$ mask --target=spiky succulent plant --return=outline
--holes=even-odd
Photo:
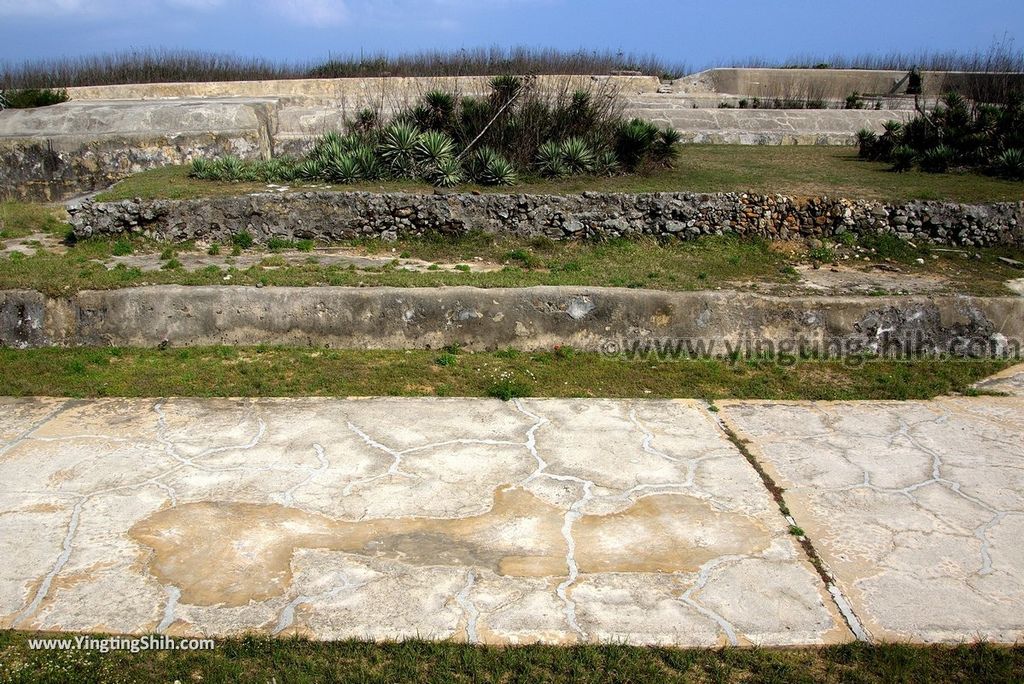
[[[420,130],[416,125],[406,121],[399,121],[391,124],[383,132],[378,148],[379,157],[391,168],[393,174],[398,177],[415,177],[416,162],[415,153],[422,134]]]
[[[440,161],[453,157],[456,145],[453,139],[444,132],[430,130],[421,135],[415,148],[415,155],[418,160],[431,166],[436,166]]]
[[[362,180],[359,163],[353,154],[345,154],[331,161],[326,167],[326,176],[332,182],[342,184],[350,184]]]
[[[565,165],[563,164],[561,147],[557,142],[549,141],[539,146],[535,159],[535,166],[538,173],[543,176],[556,178],[565,175],[566,171]]]
[[[192,161],[190,168],[189,176],[201,180],[212,180],[215,171],[214,166],[210,161],[204,158],[197,158]]]
[[[999,174],[1008,178],[1015,179],[1024,179],[1024,150],[1012,148],[1006,150],[1000,154],[996,161],[995,167]]]
[[[892,170],[898,172],[903,172],[908,171],[912,168],[917,156],[915,150],[909,146],[905,145],[899,145],[893,149],[890,155],[893,166]]]
[[[325,166],[319,158],[311,156],[306,159],[299,164],[296,169],[298,177],[308,181],[313,181],[324,180],[325,174]]]
[[[440,160],[430,172],[429,177],[430,181],[435,185],[439,187],[453,187],[463,182],[464,178],[463,169],[461,163],[456,158],[448,157]]]
[[[584,139],[577,137],[570,137],[562,142],[560,146],[561,160],[567,172],[571,174],[587,174],[593,170],[594,158],[594,152]]]
[[[480,181],[486,185],[501,185],[506,186],[513,185],[518,181],[518,176],[514,166],[510,161],[499,155],[497,155],[490,160],[480,176]]]

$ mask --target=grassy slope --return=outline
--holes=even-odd
[[[121,651],[103,655],[95,651],[28,650],[26,633],[0,632],[0,682],[200,682],[215,684],[231,682],[328,682],[369,684],[403,682],[532,684],[539,681],[553,684],[725,682],[838,682],[885,683],[1019,682],[1024,676],[1024,648],[978,645],[923,647],[893,644],[874,647],[856,644],[818,648],[780,649],[701,649],[641,648],[616,645],[561,647],[546,646],[480,647],[444,642],[413,641],[377,644],[353,641],[330,643],[245,637],[221,641],[213,651],[161,651],[134,655]]]
[[[465,396],[628,397],[651,398],[668,397],[777,399],[923,399],[955,392],[970,392],[969,385],[1008,366],[1002,361],[865,361],[861,363],[834,361],[803,361],[787,365],[768,360],[730,362],[722,360],[628,360],[564,349],[526,354],[512,350],[483,353],[456,353],[424,350],[378,351],[319,349],[202,347],[163,350],[105,348],[87,349],[0,350],[0,395],[93,397],[102,396]]]
[[[512,188],[467,188],[484,192],[573,193],[588,191],[628,192],[668,192],[672,191],[777,193],[795,196],[825,195],[891,201],[926,199],[972,202],[1017,201],[1024,199],[1024,184],[975,174],[927,174],[919,171],[897,174],[890,172],[887,164],[859,160],[853,148],[830,147],[693,145],[683,147],[676,168],[648,176],[625,176],[610,178],[572,178],[554,181],[527,180]],[[226,183],[190,180],[185,167],[170,167],[142,173],[127,179],[99,197],[103,200],[162,197],[179,199],[259,191],[265,189],[265,184]],[[431,192],[431,188],[411,182],[378,183],[339,187],[351,190]]]

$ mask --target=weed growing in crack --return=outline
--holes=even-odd
[[[487,388],[487,395],[491,397],[500,399],[504,401],[509,401],[516,398],[529,397],[532,391],[532,387],[524,381],[516,377],[515,373],[511,371],[502,371],[492,384]]]

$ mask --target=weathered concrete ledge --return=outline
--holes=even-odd
[[[735,352],[804,351],[834,356],[879,351],[984,356],[1019,355],[1024,332],[1024,297],[775,297],[727,291],[675,292],[589,287],[539,287],[515,289],[443,288],[287,288],[155,286],[105,291],[84,291],[65,299],[52,299],[34,291],[0,291],[0,345],[20,348],[54,346],[254,345],[259,344],[380,349],[437,348],[457,342],[474,351],[511,347],[529,351],[569,345],[582,350],[614,354],[674,349],[698,355],[726,356]]]
[[[856,133],[863,129],[878,131],[890,120],[905,121],[914,113],[909,111],[824,109],[766,110],[703,108],[694,108],[684,96],[659,96],[660,101],[651,96],[628,100],[627,116],[647,119],[659,126],[672,126],[681,133],[683,142],[695,144],[852,146],[856,144]]]
[[[257,194],[189,200],[129,200],[113,203],[86,202],[69,210],[76,237],[133,233],[161,240],[225,241],[245,230],[260,244],[272,238],[308,238],[327,241],[365,237],[388,239],[432,233],[459,235],[479,231],[527,236],[545,235],[554,239],[599,239],[645,235],[685,239],[711,234],[730,234],[771,239],[816,238],[845,233],[892,233],[904,239],[940,244],[977,245],[1024,245],[1024,202],[980,205],[919,201],[897,204],[824,197],[801,199],[777,195],[668,193],[632,194],[586,192],[578,195],[550,195],[441,193],[294,192]]]
[[[748,97],[813,97],[831,99],[842,99],[854,92],[866,95],[882,95],[906,93],[908,83],[906,70],[832,69],[798,68],[714,68],[679,79],[674,85],[681,91],[691,90],[733,94]],[[1020,88],[1024,82],[1024,74],[1013,73],[948,71],[926,71],[922,72],[922,97],[934,100],[953,89],[967,95],[976,90],[1001,88],[1009,86]]]
[[[128,102],[72,102],[45,108],[3,111],[0,115],[0,197],[30,200],[56,201],[76,194],[104,188],[129,175],[157,167],[187,163],[194,158],[234,155],[247,159],[269,158],[273,153],[273,136],[277,129],[276,101],[238,98],[226,101],[175,101],[153,106]]]
[[[405,101],[416,98],[432,90],[438,89],[466,94],[482,94],[488,92],[491,76],[447,76],[401,77],[376,77],[326,78],[161,83],[71,87],[67,89],[72,100],[145,100],[175,98],[280,97],[337,102],[386,101]],[[626,95],[657,92],[661,80],[656,76],[614,75],[542,75],[536,77],[539,88],[554,89],[586,87],[595,83],[604,83]]]

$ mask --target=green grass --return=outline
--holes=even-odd
[[[211,285],[437,287],[441,286],[518,287],[545,285],[625,287],[679,291],[738,287],[755,289],[761,284],[793,284],[797,279],[793,264],[814,255],[797,243],[781,246],[757,239],[707,236],[694,241],[614,240],[603,242],[556,242],[546,238],[526,240],[478,233],[458,238],[435,236],[400,240],[392,243],[367,239],[331,245],[386,257],[379,266],[355,269],[343,264],[321,264],[310,241],[277,242],[267,250],[256,250],[242,233],[233,244],[201,248],[192,243],[164,244],[128,236],[93,238],[68,245],[66,251],[39,249],[32,255],[0,255],[0,289],[35,289],[56,297],[87,289],[108,289],[156,284]],[[998,255],[1024,260],[1021,251],[1008,248],[979,249],[982,260],[965,260],[960,253],[910,246],[894,239],[870,238],[860,244],[876,250],[872,261],[890,259],[910,274],[940,274],[954,291],[979,295],[1007,295],[1004,280],[1021,277],[1021,272],[997,260]],[[68,230],[57,210],[30,204],[6,203],[0,206],[12,237],[37,231],[64,236]],[[161,270],[148,271],[122,264],[108,270],[102,262],[116,255],[161,257]],[[224,254],[224,264],[189,268],[187,255]],[[397,255],[430,263],[444,262],[450,265],[420,271],[404,268]],[[228,255],[252,253],[265,258],[248,268],[235,267]],[[467,264],[481,261],[505,266],[496,270],[473,272]],[[294,248],[309,254],[288,262],[276,251]],[[924,257],[924,265],[915,264],[918,257]]]
[[[62,220],[59,213],[44,205],[9,201],[0,202],[0,239],[24,237],[34,232],[64,233],[68,232],[68,227]]]
[[[93,397],[112,396],[150,397],[167,396],[462,396],[607,397],[806,400],[883,399],[924,399],[956,392],[970,392],[969,385],[1007,367],[1004,361],[915,360],[910,362],[815,360],[786,363],[764,360],[669,359],[640,361],[565,350],[532,353],[509,350],[481,353],[446,351],[446,358],[431,350],[379,351],[258,347],[192,347],[161,350],[136,348],[0,349],[0,395]]]
[[[685,649],[628,647],[623,645],[487,647],[413,640],[399,643],[317,642],[301,639],[280,640],[251,636],[219,641],[212,651],[164,651],[133,654],[125,652],[30,650],[26,641],[39,635],[8,631],[0,632],[0,684],[58,682],[201,682],[208,684],[243,682],[326,682],[370,684],[400,683],[605,684],[611,683],[756,682],[801,683],[809,682],[882,684],[892,682],[926,683],[1019,682],[1024,675],[1024,648],[990,645],[930,646],[853,644],[816,648]]]
[[[776,193],[800,197],[824,195],[895,202],[916,199],[946,200],[968,202],[1018,201],[1024,198],[1024,183],[998,179],[976,174],[931,174],[915,171],[899,174],[890,172],[888,164],[859,160],[855,148],[819,146],[763,146],[689,145],[682,148],[675,168],[648,175],[636,175],[607,178],[575,177],[558,180],[527,179],[510,189],[467,186],[461,189],[483,192],[544,193],[561,194],[591,191],[620,192],[737,192]],[[200,181],[188,178],[188,167],[166,167],[131,176],[97,198],[104,202],[137,197],[183,199],[264,191],[266,184]],[[433,192],[432,188],[420,183],[406,181],[366,183],[336,187],[342,190]]]
[[[100,261],[120,252],[160,255],[162,261],[179,263],[190,250],[200,253],[193,245],[164,246],[136,238],[127,246],[122,239],[98,238],[79,242],[62,254],[38,249],[34,255],[0,256],[0,289],[31,288],[57,296],[84,289],[109,289],[147,284],[313,286],[317,285],[427,287],[462,285],[482,287],[521,287],[539,285],[584,285],[682,290],[702,289],[722,285],[733,279],[783,283],[792,281],[784,255],[774,252],[766,242],[713,237],[691,242],[681,242],[662,245],[652,240],[582,243],[524,242],[479,235],[460,239],[414,239],[391,243],[368,241],[343,244],[363,252],[385,254],[394,249],[428,262],[446,261],[457,264],[451,268],[419,272],[402,268],[396,260],[382,261],[382,266],[356,270],[340,264],[324,265],[304,257],[300,263],[287,263],[281,256],[270,253],[256,265],[242,270],[233,266],[194,269],[170,268],[156,272],[121,266],[108,270]],[[496,271],[472,272],[466,262],[479,258],[501,264],[509,250],[527,253],[534,268],[526,268],[520,259],[510,260],[507,266]]]

